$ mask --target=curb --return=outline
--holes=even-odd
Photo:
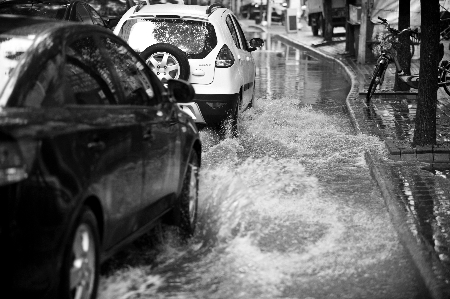
[[[412,232],[406,224],[408,221],[405,216],[405,206],[401,206],[397,200],[394,192],[395,188],[388,178],[388,173],[376,153],[365,152],[365,160],[369,167],[371,175],[378,185],[394,226],[398,234],[400,240],[410,254],[421,276],[433,299],[439,299],[450,298],[450,294],[448,284],[445,280],[444,271],[439,259],[430,244],[419,235]],[[359,93],[359,84],[354,70],[344,62],[334,57],[307,45],[298,42],[283,35],[276,34],[278,38],[307,49],[327,59],[337,62],[346,72],[351,82],[351,88],[346,100],[346,104],[351,122],[357,134],[363,134],[359,125],[351,102],[357,100]]]

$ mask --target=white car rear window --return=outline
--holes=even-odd
[[[150,46],[157,43],[168,43],[178,47],[187,54],[188,58],[193,59],[201,59],[206,57],[217,44],[217,39],[213,25],[208,22],[200,21],[176,19],[165,19],[159,18],[155,19],[137,18],[126,20],[119,33],[119,36],[126,40],[133,49],[140,53]]]

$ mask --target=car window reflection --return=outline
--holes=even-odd
[[[44,65],[35,82],[27,94],[23,103],[23,106],[28,107],[45,107],[60,106],[64,104],[65,99],[63,89],[62,91],[61,79],[58,75],[58,67],[62,61],[62,55],[58,55],[55,57],[47,61]]]
[[[25,37],[16,37],[5,35],[0,35],[0,63],[2,71],[0,74],[0,96],[9,79],[20,60],[22,56],[29,48],[33,43],[33,39]],[[0,106],[2,106],[6,103],[1,103]]]
[[[93,37],[83,37],[71,43],[67,49],[67,54],[69,57],[76,58],[81,64],[77,67],[84,66],[89,67],[85,71],[90,75],[95,77],[97,74],[101,79],[101,80],[107,84],[107,90],[111,91],[110,99],[108,99],[108,103],[118,103],[120,98],[116,89],[113,82],[112,75],[104,57],[97,46]]]
[[[69,92],[66,93],[69,95],[73,95],[74,102],[79,105],[97,105],[112,104],[111,101],[112,93],[108,89],[106,82],[102,79],[100,75],[78,60],[72,57],[68,57],[64,72],[68,84],[66,85]]]
[[[157,104],[154,102],[154,91],[149,79],[144,71],[144,67],[140,61],[124,46],[117,42],[108,38],[102,38],[102,44],[104,44],[108,53],[108,57],[112,60],[112,64],[115,69],[121,83],[125,97],[123,102],[119,102],[119,104],[130,105],[140,105]]]

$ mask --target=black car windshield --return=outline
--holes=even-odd
[[[1,97],[3,94],[7,83],[12,75],[14,70],[19,63],[23,55],[30,47],[34,41],[34,36],[9,36],[4,34],[0,36],[0,108],[6,104],[2,102]]]
[[[0,14],[12,14],[28,16],[41,17],[55,19],[63,19],[67,8],[68,4],[60,3],[11,3],[5,2],[0,4]]]
[[[126,21],[119,32],[119,36],[126,40],[134,50],[139,53],[144,51],[148,47],[157,43],[168,43],[178,47],[187,54],[188,58],[193,59],[201,59],[206,57],[217,44],[217,39],[213,25],[208,22],[191,20],[175,19],[158,19],[134,18]]]

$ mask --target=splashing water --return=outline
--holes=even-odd
[[[296,99],[263,97],[257,100],[257,106],[243,113],[240,120],[239,138],[220,140],[214,131],[206,130],[201,132],[204,149],[202,160],[199,212],[199,221],[196,234],[187,246],[169,240],[177,237],[170,234],[160,246],[156,266],[145,265],[120,270],[108,277],[102,277],[100,298],[286,298],[304,298],[308,297],[329,298],[330,290],[338,297],[344,294],[349,298],[360,298],[361,294],[341,287],[343,282],[361,277],[368,281],[374,281],[372,272],[379,267],[387,267],[391,259],[398,258],[400,246],[383,205],[370,180],[362,154],[369,149],[383,153],[383,144],[373,136],[353,135],[342,116],[327,115],[308,106],[301,106]],[[386,284],[393,289],[399,286],[392,282],[392,276],[402,276],[394,271],[386,276]],[[380,291],[379,286],[372,286],[369,282],[364,294]],[[401,279],[415,281],[408,274]]]

